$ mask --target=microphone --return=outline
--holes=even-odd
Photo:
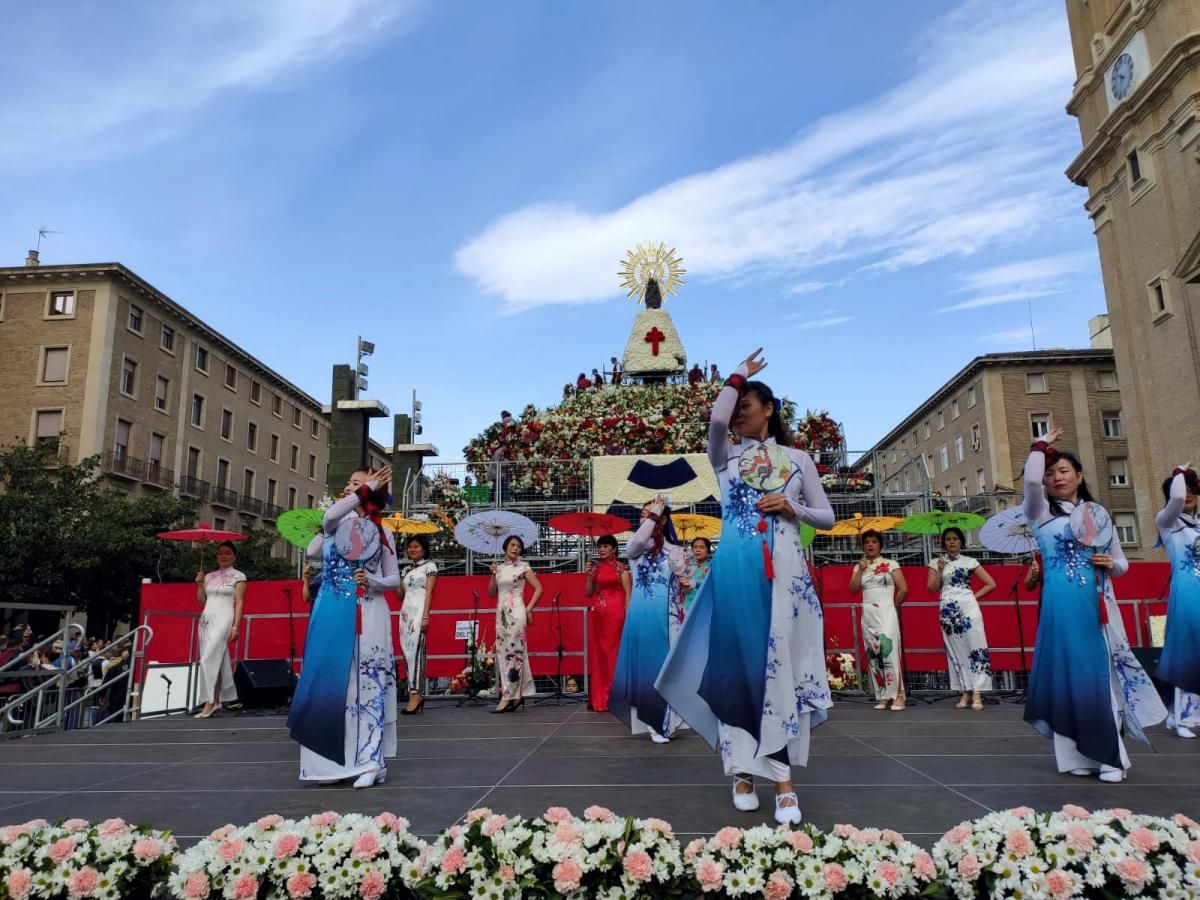
[[[172,681],[166,674],[160,673],[160,678],[169,686],[173,685]]]

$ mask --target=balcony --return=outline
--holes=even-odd
[[[219,506],[231,509],[236,509],[238,504],[238,493],[223,487],[218,486],[213,488],[211,502],[213,506]]]
[[[180,481],[180,490],[182,494],[195,497],[202,499],[207,499],[209,495],[211,487],[210,483],[192,476],[184,476]]]
[[[102,470],[105,474],[118,478],[134,481],[140,481],[144,479],[146,468],[146,464],[143,460],[129,456],[127,453],[119,451],[106,451],[102,457]]]
[[[274,522],[284,511],[282,507],[271,503],[264,503],[262,512],[263,518]]]
[[[263,507],[263,502],[249,495],[242,494],[238,503],[238,506],[241,511],[255,515],[261,515]]]
[[[175,478],[173,470],[162,466],[160,462],[152,460],[147,464],[145,473],[143,477],[143,483],[148,486],[166,489],[173,488]]]

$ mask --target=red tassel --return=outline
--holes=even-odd
[[[1109,621],[1105,599],[1105,595],[1102,588],[1098,591],[1099,609],[1099,615],[1101,626],[1107,626]]]
[[[356,602],[356,622],[355,635],[362,635],[362,605],[361,600]]]
[[[766,533],[768,525],[765,519],[760,519],[758,526],[758,530],[763,536],[763,541],[762,545],[764,561],[764,568],[766,576],[768,580],[773,580],[775,576],[771,554],[766,538]]]

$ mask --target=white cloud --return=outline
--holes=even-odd
[[[1031,288],[983,295],[958,303],[940,308],[937,312],[948,312],[968,310],[1009,303],[1027,301],[1061,293],[1059,290]]]
[[[964,275],[961,279],[962,284],[951,293],[969,293],[977,295],[970,299],[940,308],[939,312],[961,311],[1014,302],[1020,302],[1063,293],[1070,286],[1070,278],[1094,261],[1094,257],[1078,253],[1072,253],[1024,260],[991,267]]]
[[[616,295],[615,267],[627,248],[640,241],[663,238],[678,248],[693,278],[737,275],[760,270],[803,272],[836,260],[882,270],[918,265],[949,256],[969,256],[1002,242],[1019,240],[1058,217],[1072,214],[1078,202],[1060,171],[1077,138],[1066,126],[1062,105],[1074,78],[1070,47],[1061,9],[1037,0],[1003,4],[970,0],[921,35],[915,71],[906,81],[872,101],[815,122],[788,146],[670,182],[611,211],[592,211],[565,204],[530,205],[497,219],[457,251],[456,266],[485,292],[502,297],[510,313],[552,303],[579,303]]]
[[[1041,336],[1041,331],[1033,328],[1032,334],[1030,327],[1026,327],[1004,330],[981,336],[977,340],[978,342],[993,345],[1001,345],[1017,349],[1031,349],[1035,339]]]
[[[832,286],[831,283],[818,281],[806,281],[793,286],[789,291],[790,294],[797,295],[812,293],[823,290],[828,287]]]
[[[813,320],[803,321],[795,327],[799,330],[806,330],[833,327],[843,324],[852,320],[854,316],[839,316]]]
[[[6,35],[18,56],[10,61],[10,69],[31,75],[0,88],[0,121],[23,123],[0,136],[0,161],[52,162],[110,156],[145,145],[188,125],[188,115],[228,91],[260,87],[376,40],[411,18],[412,3],[387,0],[213,0],[203,3],[133,4],[136,15],[123,19],[106,4],[72,13],[69,26],[49,16],[24,22],[25,32]],[[72,50],[47,54],[43,36],[51,28]],[[103,39],[98,33],[119,36],[119,46]],[[66,27],[80,32],[73,40]]]

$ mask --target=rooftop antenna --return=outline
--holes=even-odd
[[[60,231],[48,229],[47,227],[41,226],[38,230],[38,237],[35,250],[40,252],[40,245],[42,241],[47,235],[61,233]]]
[[[1034,323],[1032,309],[1032,301],[1030,298],[1027,302],[1031,338],[1032,350],[1037,351],[1036,340],[1036,332],[1034,327]]]

